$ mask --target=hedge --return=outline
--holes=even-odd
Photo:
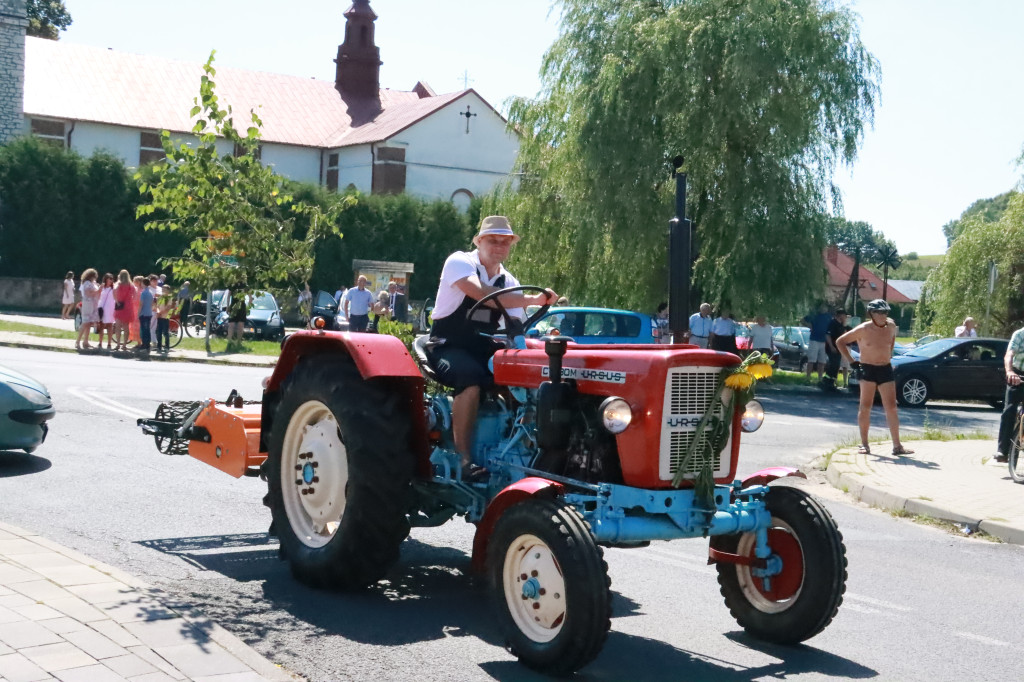
[[[135,219],[135,210],[141,199],[133,174],[118,157],[101,152],[87,158],[32,138],[20,138],[0,148],[0,276],[60,279],[70,269],[78,275],[88,267],[115,273],[123,267],[133,274],[159,272],[158,259],[180,254],[186,244],[177,234],[143,230],[144,221]],[[410,299],[423,299],[434,296],[445,257],[454,250],[468,248],[479,218],[481,201],[475,199],[467,214],[460,214],[448,200],[425,201],[406,195],[357,195],[356,203],[341,213],[338,223],[344,237],[328,239],[317,245],[311,288],[331,291],[353,282],[352,259],[412,262],[415,268],[409,292]],[[291,188],[297,198],[322,204],[338,201],[340,197],[314,185],[294,183]]]

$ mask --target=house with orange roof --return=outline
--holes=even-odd
[[[335,82],[217,66],[215,81],[220,102],[233,107],[236,119],[248,120],[247,112],[254,109],[262,121],[261,160],[283,176],[337,190],[355,189],[365,193],[406,193],[425,198],[446,198],[461,206],[509,179],[518,150],[518,138],[501,115],[472,89],[438,95],[423,80],[407,91],[380,87],[380,54],[374,40],[376,16],[368,0],[354,0],[345,13],[345,39],[337,49]],[[203,65],[24,36],[21,28],[24,51],[23,131],[86,155],[103,149],[120,157],[133,168],[163,158],[159,135],[164,129],[180,140],[188,140],[195,120],[189,116],[203,71]],[[23,0],[0,0],[0,5],[11,17],[1,38],[16,34],[16,11]],[[17,54],[0,54],[0,66],[17,63]],[[0,40],[0,51],[10,52],[10,40]],[[223,141],[222,154],[233,153],[229,143]]]
[[[855,264],[854,258],[839,250],[837,246],[831,245],[824,250],[824,257],[828,279],[828,300],[841,304],[848,287]],[[860,264],[857,277],[857,298],[862,302],[883,298],[883,289],[885,293],[884,298],[891,304],[912,304],[917,302],[894,287],[894,281],[890,280],[887,285],[876,275]]]

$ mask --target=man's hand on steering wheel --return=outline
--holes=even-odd
[[[523,285],[501,289],[493,292],[478,300],[476,304],[467,312],[467,316],[471,318],[478,309],[489,304],[498,310],[505,322],[505,330],[509,340],[520,335],[548,311],[552,303],[557,301],[557,295],[553,290],[533,285]],[[523,291],[536,291],[535,299],[541,306],[539,310],[522,322],[510,315],[499,297],[504,295]],[[534,304],[528,302],[529,296],[523,296],[524,306]]]

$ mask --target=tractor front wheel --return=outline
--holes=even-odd
[[[589,526],[574,508],[556,500],[533,498],[512,506],[499,518],[488,546],[488,569],[495,605],[508,648],[524,665],[547,674],[568,675],[582,668],[599,654],[610,627],[610,581],[603,555]]]
[[[383,380],[364,380],[349,358],[322,355],[302,360],[286,381],[271,432],[266,470],[269,487],[268,501],[283,553],[297,579],[315,588],[356,589],[377,582],[398,559],[399,547],[410,531],[406,515],[411,493],[410,483],[415,464],[409,441],[411,421],[406,397]]]
[[[803,490],[781,486],[771,488],[765,498],[772,520],[768,533],[768,544],[772,553],[782,559],[782,572],[767,579],[753,576],[751,566],[724,562],[716,563],[721,592],[732,615],[747,632],[760,639],[781,644],[795,644],[810,638],[822,631],[833,619],[841,603],[845,590],[847,560],[841,534],[827,510]],[[752,532],[737,535],[717,536],[711,540],[715,549],[748,557],[754,557],[755,537]]]

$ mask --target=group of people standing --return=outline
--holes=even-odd
[[[89,268],[82,273],[78,289],[81,294],[81,325],[78,331],[75,347],[81,350],[102,349],[113,351],[127,351],[150,352],[154,336],[158,353],[170,350],[169,319],[177,309],[177,302],[163,275],[136,276],[132,278],[127,270],[122,269],[116,276],[107,272],[101,278],[95,268]],[[69,270],[63,283],[62,300],[62,319],[68,319],[74,315],[75,299],[74,273]],[[91,334],[95,329],[99,341],[94,347],[90,342]]]
[[[386,290],[382,290],[376,295],[367,288],[369,283],[365,276],[361,275],[356,279],[356,286],[336,293],[336,299],[349,322],[349,332],[376,332],[379,322],[383,319],[391,319],[404,323],[408,322],[408,305],[406,296],[395,281],[389,281]]]

